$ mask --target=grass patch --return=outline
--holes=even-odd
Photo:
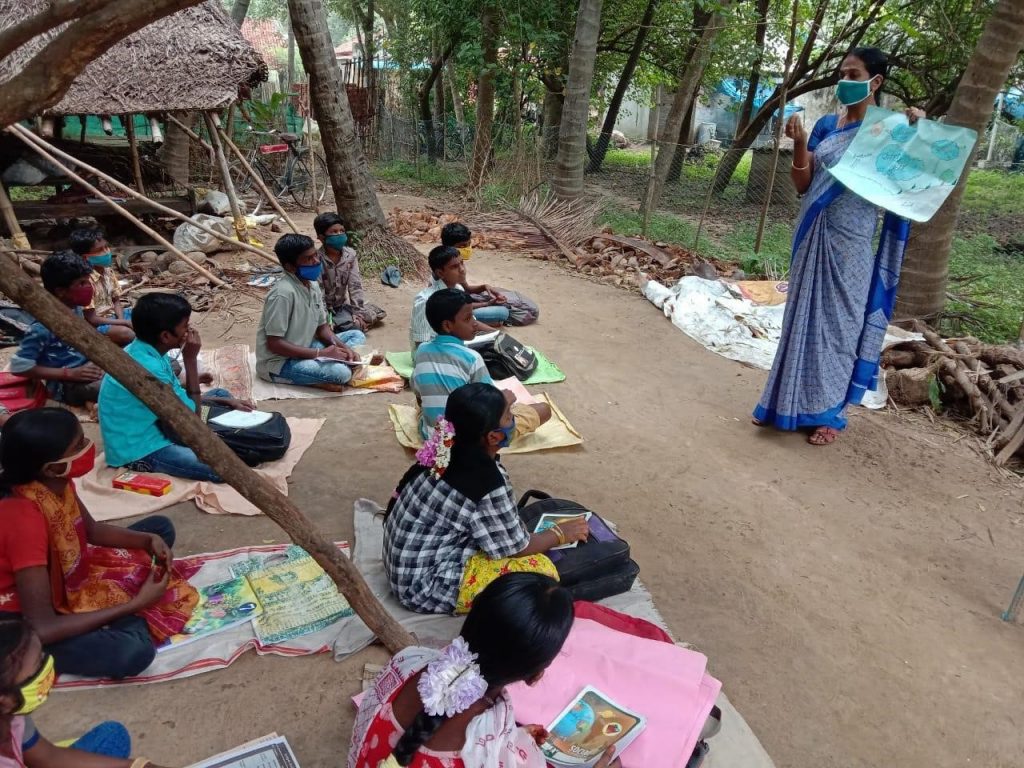
[[[651,216],[648,236],[652,241],[668,242],[692,249],[696,237],[696,228],[692,223],[671,214],[656,213]],[[641,236],[643,220],[639,212],[617,209],[607,209],[598,217],[598,227],[608,226],[617,234],[628,236]]]
[[[976,235],[969,237],[958,237],[954,239],[950,261],[950,292],[983,305],[973,305],[967,301],[952,299],[947,305],[947,312],[968,316],[970,321],[963,323],[963,329],[990,343],[1002,343],[1018,338],[1024,310],[1024,256],[1000,251],[996,240],[988,235]]]
[[[972,170],[967,178],[962,204],[965,211],[978,214],[1011,216],[1023,221],[1022,210],[1024,206],[1024,173],[1016,173],[994,170]]]
[[[466,183],[466,175],[463,167],[436,163],[432,164],[425,161],[418,164],[404,160],[395,160],[389,162],[374,164],[372,168],[373,175],[379,180],[405,185],[422,190],[452,190]]]
[[[12,186],[9,191],[9,195],[12,202],[44,201],[56,194],[56,188],[52,186]]]

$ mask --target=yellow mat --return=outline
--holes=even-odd
[[[532,434],[513,440],[511,444],[502,450],[503,454],[525,453],[579,445],[583,443],[583,439],[548,395],[544,394],[538,397],[552,408],[552,418]],[[419,432],[419,410],[415,406],[391,404],[388,409],[398,442],[406,448],[417,449],[424,443]]]

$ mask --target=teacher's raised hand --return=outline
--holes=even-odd
[[[785,135],[799,145],[806,146],[808,138],[801,116],[797,114],[793,114],[787,121],[785,125]]]
[[[904,110],[910,124],[916,123],[919,119],[923,119],[927,116],[924,110],[915,107],[911,107]]]

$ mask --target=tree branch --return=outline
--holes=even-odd
[[[46,45],[13,77],[0,87],[0,128],[40,113],[60,100],[75,79],[89,63],[121,40],[156,20],[185,8],[197,5],[203,0],[136,0],[132,2],[108,3],[98,10],[70,25],[58,34]]]
[[[5,58],[29,41],[67,21],[87,15],[118,1],[118,0],[55,0],[46,9],[14,26],[0,32],[0,59]]]

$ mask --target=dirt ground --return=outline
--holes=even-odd
[[[619,524],[661,612],[677,638],[691,642],[710,657],[710,667],[780,767],[945,766],[1007,767],[1024,765],[1023,689],[1013,676],[1024,649],[1024,628],[998,620],[1024,567],[1024,491],[991,469],[954,432],[885,414],[856,410],[848,432],[831,448],[812,448],[799,437],[754,429],[747,418],[766,376],[702,350],[638,295],[575,278],[555,265],[502,254],[477,254],[469,264],[471,278],[524,290],[543,308],[540,323],[515,335],[547,352],[568,374],[567,382],[545,388],[587,440],[582,448],[506,458],[517,489],[539,488],[582,501]],[[344,761],[362,665],[384,657],[377,648],[336,664],[327,656],[293,659],[247,655],[227,670],[163,685],[56,694],[37,718],[50,737],[67,738],[103,718],[121,718],[137,738],[137,752],[168,766],[181,766],[272,730],[288,736],[304,768],[336,766]],[[386,404],[413,399],[405,394],[275,403],[285,414],[324,416],[328,422],[292,477],[291,495],[328,537],[352,537],[352,501],[362,496],[384,501],[411,459],[392,437]],[[213,517],[188,504],[172,508],[181,554],[284,539],[268,519]],[[368,280],[369,297],[389,310],[388,323],[369,337],[380,348],[405,348],[414,283],[394,290]],[[229,328],[224,317],[197,317],[207,347],[254,337],[256,314]],[[386,196],[383,202],[408,206],[415,201]]]

